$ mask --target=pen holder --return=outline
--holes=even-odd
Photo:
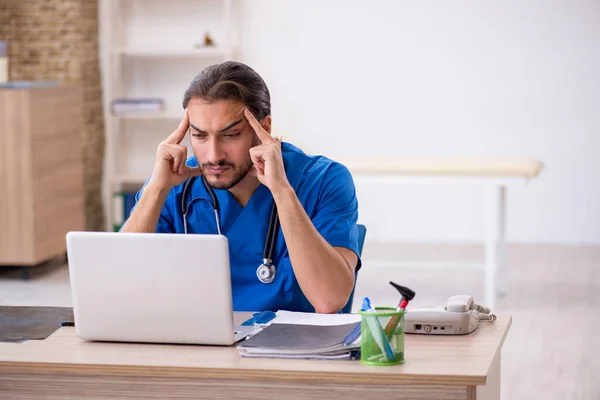
[[[404,364],[404,310],[398,311],[392,307],[376,307],[375,311],[361,311],[361,351],[360,362],[367,365],[384,366],[400,364]]]

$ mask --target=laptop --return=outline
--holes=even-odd
[[[252,326],[234,326],[233,319],[228,239],[221,235],[199,235],[99,232],[69,232],[66,236],[66,241],[76,334],[83,340],[218,345],[231,345],[254,333],[256,328]]]

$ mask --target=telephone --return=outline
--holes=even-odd
[[[479,325],[479,321],[495,321],[496,316],[490,313],[489,309],[475,303],[474,299],[470,296],[466,295],[457,295],[449,298],[444,306],[420,306],[408,307],[405,314],[405,333],[443,335],[457,335],[468,334],[474,331]]]

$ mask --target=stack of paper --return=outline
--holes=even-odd
[[[240,344],[238,348],[241,355],[247,357],[294,358],[327,359],[349,359],[357,357],[360,349],[360,315],[346,314],[336,314],[330,315],[279,311],[276,318],[260,332]]]

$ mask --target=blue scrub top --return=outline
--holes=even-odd
[[[304,295],[295,277],[281,228],[279,232],[273,258],[277,271],[275,279],[271,284],[260,283],[256,275],[256,268],[261,265],[273,199],[270,189],[261,184],[252,195],[246,206],[242,208],[228,190],[214,189],[220,205],[220,217],[222,233],[228,238],[232,286],[233,306],[235,311],[288,310],[292,311],[315,312],[314,308]],[[346,167],[323,156],[310,156],[291,144],[282,142],[282,154],[287,177],[305,211],[318,231],[331,246],[348,248],[358,254],[358,206],[353,179]],[[186,197],[188,234],[217,234],[217,227],[210,196],[205,188],[201,178],[196,178],[187,190]],[[161,213],[157,227],[158,233],[184,233],[183,220],[181,209],[184,184],[171,188]],[[187,166],[198,166],[195,156],[187,159]],[[141,195],[142,189],[136,195],[136,205]],[[359,257],[357,272],[361,264]]]

